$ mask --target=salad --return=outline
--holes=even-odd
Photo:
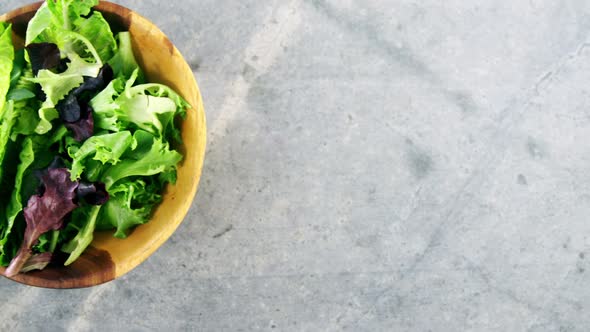
[[[28,24],[24,49],[17,50],[13,44],[11,24],[0,23],[0,266],[6,267],[5,276],[46,268],[49,263],[71,265],[93,241],[93,233],[98,230],[112,230],[115,237],[124,239],[135,226],[149,222],[152,211],[161,201],[164,188],[168,183],[175,183],[177,166],[184,156],[171,147],[182,142],[177,122],[191,105],[166,85],[147,82],[134,56],[129,32],[114,33],[101,13],[92,9],[99,0],[47,0]]]

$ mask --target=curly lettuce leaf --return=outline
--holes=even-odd
[[[73,181],[80,178],[86,167],[85,165],[87,158],[93,156],[92,160],[100,161],[103,165],[108,163],[114,165],[120,162],[121,157],[133,143],[132,134],[128,131],[123,132],[96,136],[93,136],[84,142],[82,146],[78,148],[74,146],[70,147],[68,153],[73,160],[71,174],[71,178]]]
[[[59,101],[65,98],[72,90],[81,86],[84,82],[84,76],[97,77],[99,74],[102,66],[96,63],[88,63],[77,56],[73,56],[65,72],[58,74],[46,69],[40,70],[36,78],[28,79],[32,82],[40,84],[48,99],[44,103],[44,107],[55,107]]]
[[[117,100],[120,107],[118,114],[120,119],[127,122],[135,124],[140,128],[159,136],[162,136],[168,139],[172,137],[179,138],[179,133],[174,124],[175,115],[185,116],[186,109],[191,107],[184,99],[169,87],[161,84],[153,83],[133,86],[135,80],[138,74],[135,71],[130,80],[127,82],[125,91]]]
[[[183,158],[181,154],[176,151],[171,149],[168,143],[164,142],[162,138],[157,138],[152,136],[152,144],[141,144],[142,147],[150,146],[149,150],[144,153],[138,151],[128,155],[128,158],[124,159],[119,163],[108,168],[102,175],[107,191],[116,183],[120,180],[128,177],[137,176],[150,176],[159,174],[165,172],[176,170],[177,165]],[[138,130],[133,137],[137,140],[138,135],[147,137],[146,133]]]
[[[119,104],[115,101],[125,88],[125,84],[123,80],[118,78],[109,83],[107,87],[93,98],[90,102],[90,106],[94,109],[94,115],[95,127],[115,132],[123,130],[125,126],[118,119],[116,112],[119,108]]]
[[[90,14],[92,7],[98,5],[99,0],[51,0],[46,2],[49,10],[52,14],[52,21],[55,25],[60,26],[65,30],[72,30],[76,21],[80,20],[81,16],[87,16]]]
[[[149,221],[153,206],[161,201],[161,196],[153,193],[160,191],[161,187],[148,186],[145,181],[139,180],[129,181],[118,184],[110,189],[111,193],[111,198],[102,210],[99,219],[100,228],[116,228],[114,236],[118,238],[126,238],[129,230],[138,225],[144,224]]]
[[[60,117],[56,107],[60,101],[64,100],[67,95],[73,90],[81,86],[84,82],[84,76],[97,77],[101,69],[102,65],[98,63],[89,63],[77,56],[73,55],[66,71],[60,74],[56,74],[49,70],[40,70],[36,78],[29,79],[31,82],[40,84],[47,98],[38,112],[40,120],[35,132],[41,135],[46,133],[51,130],[53,126],[50,122]]]
[[[43,107],[55,107],[58,103],[61,100],[72,90],[76,88],[82,84],[84,80],[82,75],[79,73],[71,71],[60,74],[56,74],[49,70],[40,70],[36,78],[31,79],[32,82],[40,84],[47,97]]]
[[[112,57],[117,49],[117,44],[110,27],[100,12],[91,12],[92,7],[98,5],[98,0],[58,0],[56,1],[48,1],[42,5],[30,22],[26,33],[26,44],[46,42],[57,44],[61,50],[66,52],[69,58],[69,53],[76,53],[84,58],[92,58],[105,62]],[[91,45],[83,40],[93,41]],[[92,52],[93,48],[99,52]],[[73,33],[75,37],[70,39]]]
[[[122,128],[126,128],[131,124],[140,129],[169,140],[180,141],[180,133],[174,122],[177,115],[184,116],[190,105],[179,95],[167,86],[160,84],[145,84],[134,86],[139,72],[135,70],[125,85],[124,90],[121,91],[122,82],[120,78],[115,80],[102,92],[89,102],[96,113],[95,123],[97,127],[113,131],[118,131]]]

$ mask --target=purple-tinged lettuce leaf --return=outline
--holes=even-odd
[[[113,70],[110,65],[106,64],[99,70],[98,76],[94,77],[90,77],[88,76],[84,77],[84,83],[73,91],[74,96],[81,102],[89,102],[92,97],[106,88],[113,79],[114,75]]]
[[[82,112],[81,107],[77,99],[74,95],[70,94],[64,99],[59,102],[56,106],[56,110],[58,111],[59,117],[64,123],[74,123],[80,120]]]
[[[37,43],[29,44],[26,48],[30,61],[32,67],[33,73],[36,76],[40,70],[45,69],[53,69],[59,66],[61,61],[61,54],[59,49],[57,45],[53,43],[48,43]]]
[[[102,205],[108,202],[109,198],[109,194],[106,190],[105,184],[101,183],[91,183],[81,182],[78,187],[76,193],[78,200],[83,200],[90,205]]]
[[[51,230],[58,230],[62,228],[65,216],[74,210],[77,206],[74,202],[78,183],[70,181],[70,175],[68,169],[50,169],[42,178],[45,189],[42,196],[35,195],[30,198],[24,212],[26,223],[26,227],[23,242],[16,256],[11,262],[5,273],[6,276],[11,277],[18,274],[33,254],[32,248],[37,242],[41,235]]]
[[[80,118],[76,121],[72,123],[65,122],[65,126],[72,132],[76,141],[80,142],[84,141],[92,136],[94,132],[94,119],[92,110],[89,105],[85,104],[81,106],[81,111]]]

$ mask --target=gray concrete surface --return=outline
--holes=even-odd
[[[296,0],[196,1],[124,0],[119,2],[149,17],[165,31],[192,64],[206,103],[210,143],[199,194],[187,219],[173,237],[145,263],[121,279],[92,289],[61,291],[34,289],[0,279],[0,331],[147,331],[151,330],[242,331],[589,331],[590,327],[590,149],[586,143],[590,136],[590,1],[580,1]],[[20,0],[2,0],[2,13],[23,4]]]

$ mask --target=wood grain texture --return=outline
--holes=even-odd
[[[110,281],[127,273],[146,259],[170,237],[186,216],[196,194],[204,159],[206,144],[206,122],[202,98],[194,76],[190,67],[178,50],[170,41],[163,32],[146,19],[131,10],[115,4],[101,1],[96,8],[102,13],[115,31],[130,31],[132,38],[134,51],[138,62],[144,71],[149,81],[168,85],[185,98],[192,106],[181,125],[183,145],[176,147],[183,154],[184,158],[178,170],[178,180],[176,185],[167,187],[162,202],[155,210],[152,218],[149,223],[137,227],[126,240],[115,239],[110,231],[97,233],[90,249],[85,252],[77,262],[67,267],[59,266],[51,266],[44,270],[17,276],[11,279],[28,285],[51,288],[73,288],[88,287]],[[13,22],[15,43],[22,47],[26,25],[41,4],[36,3],[18,9],[0,17],[0,21]],[[5,270],[0,268],[0,274]]]

